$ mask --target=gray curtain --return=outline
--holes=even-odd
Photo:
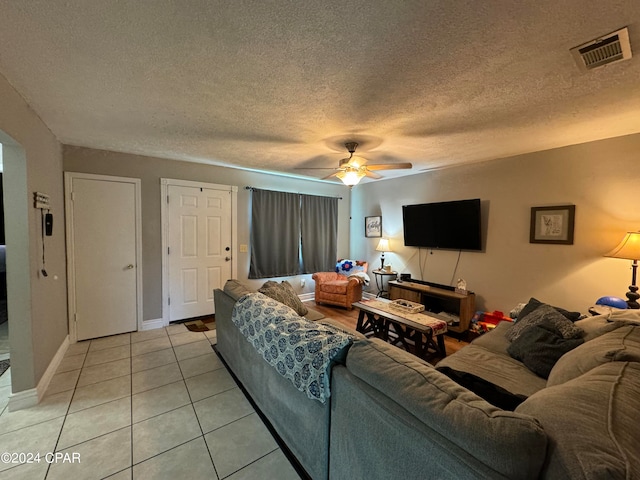
[[[300,271],[299,251],[300,239],[300,203],[299,194],[252,189],[252,214],[250,238],[251,242],[251,255],[249,277],[253,279],[262,278],[298,275]]]
[[[323,271],[334,271],[337,258],[338,198],[323,197],[307,195],[301,195],[301,233],[302,255],[302,273],[308,274]]]

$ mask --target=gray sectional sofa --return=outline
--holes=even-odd
[[[250,291],[237,282],[228,281],[224,290],[216,289],[214,294],[217,341],[216,350],[254,402],[301,465],[312,478],[317,479],[328,478],[330,402],[321,403],[309,398],[265,361],[262,357],[241,333],[232,320],[232,311],[237,300]],[[312,318],[321,323],[343,327],[331,320],[324,320],[322,315],[312,310]],[[345,350],[337,360],[344,361]]]
[[[587,478],[591,479],[640,478],[640,433],[636,427],[640,403],[640,319],[596,317],[581,321],[586,342],[561,357],[546,380],[535,375],[506,352],[509,342],[506,337],[513,325],[507,321],[438,364],[438,369],[402,350],[376,339],[366,339],[353,331],[353,344],[344,348],[331,366],[330,397],[324,404],[308,398],[266,362],[240,332],[232,320],[233,305],[248,291],[234,281],[215,293],[218,352],[310,477],[316,479],[473,479]],[[513,410],[493,405],[472,390],[493,400],[485,388],[491,383],[497,392],[514,399]],[[322,324],[339,325],[329,319],[321,319]]]

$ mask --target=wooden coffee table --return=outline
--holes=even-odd
[[[359,309],[356,330],[365,335],[373,335],[395,345],[401,344],[406,350],[410,352],[410,345],[409,341],[413,343],[415,355],[423,359],[427,357],[430,348],[443,357],[447,355],[443,335],[447,330],[446,322],[424,313],[416,314],[409,314],[390,308],[388,300],[379,298],[375,300],[365,300],[353,303],[352,306]]]

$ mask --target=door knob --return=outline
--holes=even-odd
[[[132,264],[130,264],[125,267],[128,269],[133,269],[134,267],[134,265]]]
[[[225,257],[225,261],[230,261],[231,259],[231,257]]]

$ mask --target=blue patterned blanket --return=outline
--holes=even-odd
[[[336,328],[308,321],[303,317],[298,316],[292,309],[260,293],[256,292],[245,295],[236,302],[232,314],[232,321],[247,339],[269,364],[273,366],[281,375],[290,380],[299,391],[303,392],[310,398],[324,403],[330,397],[328,368],[331,362],[345,347],[352,343],[354,337]]]

